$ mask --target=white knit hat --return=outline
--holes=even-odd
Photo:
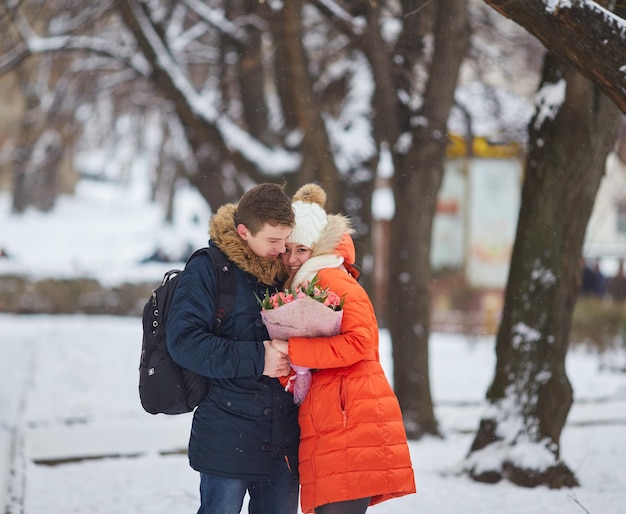
[[[315,184],[306,184],[300,188],[294,196],[292,205],[295,215],[295,225],[290,236],[288,237],[287,242],[292,243],[296,243],[311,248],[318,242],[324,229],[325,229],[328,223],[327,215],[323,207],[326,201],[326,194],[323,189]]]

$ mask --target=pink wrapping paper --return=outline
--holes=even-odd
[[[287,340],[291,337],[318,337],[337,335],[340,329],[343,311],[335,311],[327,306],[307,296],[304,296],[274,309],[261,311],[261,315],[271,338]]]
[[[339,333],[343,314],[343,310],[336,311],[308,296],[304,296],[274,309],[261,311],[262,318],[272,339],[278,339],[287,340],[291,337],[329,337]],[[311,378],[311,370],[300,366],[291,365],[295,372],[292,385],[295,403],[300,404],[304,399],[310,386]]]

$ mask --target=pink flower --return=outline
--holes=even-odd
[[[332,292],[329,292],[326,298],[323,303],[328,306],[334,310],[340,310],[342,307],[342,299],[335,293],[331,291]]]
[[[317,284],[318,278],[316,275],[310,283],[294,290],[286,290],[270,294],[267,290],[263,299],[256,297],[261,307],[261,316],[271,338],[287,340],[291,337],[328,337],[339,334],[343,315],[343,299],[328,289],[322,289]],[[310,387],[311,379],[311,373],[310,369],[292,364],[295,373],[289,381],[288,387],[294,395],[294,400],[298,405],[304,400]]]
[[[271,294],[267,290],[263,299],[256,297],[263,311],[272,310],[301,298],[309,297],[336,311],[342,310],[343,303],[343,299],[327,288],[323,289],[318,286],[318,278],[316,275],[309,284],[299,287],[294,290],[287,289],[283,291],[279,291]]]

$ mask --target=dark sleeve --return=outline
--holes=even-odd
[[[264,349],[262,341],[234,341],[226,337],[217,336],[213,333],[217,296],[217,272],[207,255],[200,255],[189,262],[177,285],[169,310],[166,325],[166,341],[171,356],[178,364],[197,373],[213,378],[228,378],[258,376],[262,375],[264,366]]]

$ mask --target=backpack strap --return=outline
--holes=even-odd
[[[206,253],[210,258],[217,272],[218,280],[217,302],[215,315],[214,332],[216,335],[220,335],[222,322],[229,315],[232,310],[235,298],[235,277],[231,270],[232,263],[218,247],[213,246],[198,249],[188,258],[187,263],[196,256],[202,253]]]

